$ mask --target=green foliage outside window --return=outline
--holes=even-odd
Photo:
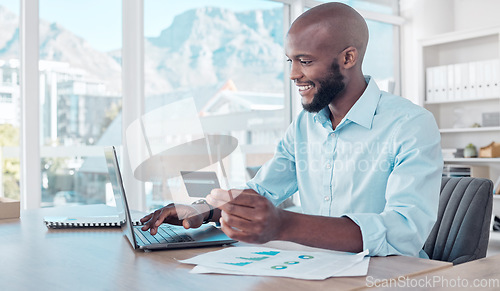
[[[19,187],[20,175],[20,164],[19,159],[11,158],[7,158],[3,159],[1,150],[0,153],[0,158],[3,181],[1,181],[3,184],[4,197],[20,200],[20,191]],[[0,124],[0,147],[9,146],[19,146],[19,128],[14,127],[10,124]]]

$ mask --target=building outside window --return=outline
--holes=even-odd
[[[96,1],[70,1],[42,0],[38,3],[40,8],[39,39],[39,82],[40,122],[41,182],[41,206],[54,206],[66,204],[81,204],[104,203],[106,198],[104,189],[107,178],[103,173],[96,174],[91,168],[94,160],[100,160],[92,146],[101,146],[100,141],[102,136],[119,112],[121,105],[121,63],[114,58],[114,52],[121,50],[121,0],[107,1],[106,13],[94,13],[96,6],[103,6]],[[19,73],[19,4],[14,1],[1,1],[0,6],[0,20],[3,29],[0,42],[0,70],[2,77],[0,84],[0,111],[11,114],[1,114],[3,126],[12,126],[18,134],[21,119],[19,107],[20,102],[18,77]],[[4,174],[4,191],[0,195],[8,196],[19,199],[19,181],[16,180],[17,192],[13,193],[10,186],[6,186],[8,174]],[[16,167],[19,168],[19,139],[13,147],[4,148],[8,155],[17,155]],[[92,13],[92,22],[87,20]],[[111,38],[105,43],[102,38]],[[113,144],[122,142],[118,139]]]
[[[19,120],[20,110],[19,81],[19,48],[14,44],[18,43],[18,36],[16,35],[19,25],[19,1],[12,0],[8,1],[9,7],[3,6],[5,0],[0,1],[0,26],[2,27],[0,35],[0,197],[5,197],[15,199],[19,199],[20,195],[19,181],[20,177],[19,142],[20,118]]]

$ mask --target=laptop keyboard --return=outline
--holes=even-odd
[[[168,243],[185,242],[194,241],[193,238],[186,234],[178,234],[170,227],[166,225],[161,225],[158,229],[157,235],[151,235],[149,231],[143,231],[139,228],[134,227],[135,236],[138,242],[142,242],[145,245],[149,244],[162,243]]]

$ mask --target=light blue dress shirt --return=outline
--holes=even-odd
[[[264,165],[254,178],[246,185],[269,199],[276,205],[298,191],[303,213],[307,214],[336,217],[347,216],[360,227],[363,239],[363,248],[369,250],[371,256],[402,255],[428,257],[422,249],[423,245],[436,221],[443,163],[440,145],[440,135],[435,121],[431,113],[407,100],[380,90],[371,77],[365,76],[368,86],[362,95],[334,130],[329,117],[330,113],[328,106],[316,114],[302,111],[287,130],[285,135],[278,145],[274,157]]]

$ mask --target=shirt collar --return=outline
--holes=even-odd
[[[371,76],[366,75],[365,80],[368,84],[365,90],[358,100],[351,108],[347,114],[344,118],[349,120],[369,129],[371,129],[372,124],[376,109],[380,98],[381,92],[377,85]],[[330,119],[330,111],[328,106],[327,106],[321,110],[314,115],[314,122],[318,122],[322,124]]]
[[[371,76],[365,76],[365,80],[368,84],[365,90],[361,96],[357,101],[351,108],[345,117],[345,118],[362,126],[368,129],[371,129],[374,116],[381,96],[381,92],[377,85]]]
[[[330,111],[328,106],[327,106],[315,114],[314,113],[313,119],[314,117],[314,122],[319,122],[320,124],[324,124],[325,122],[330,120]]]

